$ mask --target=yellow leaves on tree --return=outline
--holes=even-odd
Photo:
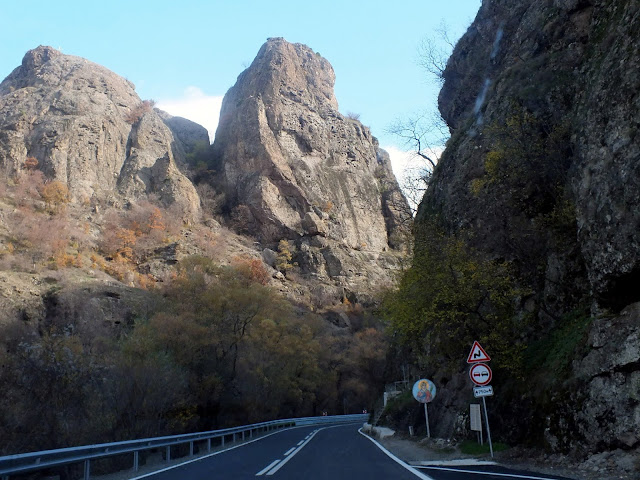
[[[285,274],[289,270],[294,266],[291,262],[293,255],[294,247],[285,239],[280,239],[278,247],[278,251],[276,259],[276,269]]]
[[[445,235],[435,227],[423,225],[419,235],[412,267],[403,274],[398,290],[389,294],[384,303],[384,313],[400,344],[412,352],[417,362],[425,365],[434,362],[456,369],[459,360],[475,339],[490,345],[496,354],[498,366],[515,372],[519,370],[522,347],[519,343],[519,332],[524,328],[526,319],[514,317],[514,299],[523,293],[515,287],[507,265],[482,259],[471,250],[463,240]]]
[[[42,197],[45,202],[47,209],[50,213],[58,213],[63,209],[70,200],[69,190],[65,184],[56,180],[45,183],[40,192]]]

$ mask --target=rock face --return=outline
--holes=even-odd
[[[617,313],[640,299],[640,208],[638,120],[640,111],[640,5],[636,1],[582,0],[523,2],[512,0],[487,0],[449,59],[439,100],[440,111],[453,133],[421,205],[417,222],[440,221],[450,233],[467,232],[472,244],[491,258],[510,260],[517,267],[521,281],[533,288],[541,337],[562,325],[563,314],[580,308]],[[559,390],[540,400],[542,410],[554,413],[538,421],[546,422],[548,448],[576,452],[637,448],[636,432],[640,431],[637,391],[638,371],[637,304],[616,320],[595,318],[586,340],[578,343],[587,353],[576,351],[571,376],[585,381],[553,386]],[[505,407],[512,410],[503,416],[515,419],[517,407]]]
[[[74,200],[87,202],[93,198],[104,200],[119,192],[123,201],[130,201],[143,195],[156,194],[166,204],[178,202],[188,215],[195,215],[199,208],[199,201],[194,188],[179,168],[184,158],[184,146],[182,141],[176,141],[172,132],[152,109],[150,103],[144,104],[136,94],[132,83],[102,67],[81,58],[62,54],[53,48],[40,46],[26,54],[21,65],[12,72],[0,85],[0,167],[9,175],[21,170],[27,156],[35,157],[46,176],[66,183]]]
[[[259,235],[270,240],[280,237],[321,236],[340,242],[351,249],[364,249],[380,252],[386,249],[399,219],[399,213],[388,206],[393,201],[406,204],[401,196],[382,195],[383,190],[399,192],[390,168],[388,157],[379,150],[377,141],[361,123],[340,114],[333,90],[335,77],[331,64],[303,44],[291,44],[280,38],[267,40],[250,67],[239,76],[236,84],[225,96],[214,146],[215,156],[223,169],[230,206],[247,205],[256,222]]]
[[[497,257],[506,257],[545,272],[548,307],[558,298],[575,300],[592,290],[598,305],[617,310],[640,299],[640,295],[624,286],[640,280],[640,237],[637,226],[640,219],[637,207],[640,190],[637,173],[640,148],[636,136],[640,106],[640,60],[637,54],[640,42],[636,33],[640,20],[636,1],[560,1],[531,4],[505,0],[484,2],[476,20],[458,44],[444,74],[445,82],[439,98],[440,109],[452,132],[452,138],[444,158],[434,176],[434,184],[424,200],[421,216],[441,212],[453,229],[471,228],[478,233],[477,244]],[[564,282],[571,277],[572,289],[553,287]],[[554,217],[555,224],[542,226],[544,218]],[[517,142],[525,153],[518,159]]]
[[[273,242],[283,238],[295,241],[299,248],[298,261],[304,272],[327,277],[376,282],[375,276],[389,277],[379,268],[379,256],[391,246],[400,248],[399,231],[407,216],[408,209],[391,169],[388,155],[378,147],[378,142],[360,122],[340,115],[333,90],[335,75],[328,61],[302,44],[291,44],[280,38],[272,38],[264,44],[250,67],[239,76],[237,82],[224,96],[220,121],[213,147],[216,166],[222,171],[229,209],[243,210],[251,232],[264,242]]]

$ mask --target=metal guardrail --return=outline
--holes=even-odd
[[[236,442],[236,434],[244,441],[247,433],[250,439],[255,433],[296,426],[344,423],[365,421],[369,418],[367,414],[309,417],[277,420],[218,430],[180,435],[168,436],[75,447],[19,454],[0,457],[0,479],[9,480],[10,475],[36,471],[64,465],[80,463],[84,465],[84,480],[89,480],[91,473],[91,460],[129,453],[133,453],[133,470],[138,472],[140,451],[165,447],[165,461],[171,461],[171,447],[178,445],[189,443],[189,456],[194,455],[194,442],[207,442],[207,451],[211,452],[211,439],[221,438],[220,446],[224,447],[226,438],[231,437],[232,442]]]

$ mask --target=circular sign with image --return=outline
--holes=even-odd
[[[423,403],[429,403],[435,398],[436,394],[436,387],[434,383],[430,380],[426,379],[419,379],[414,385],[412,391],[414,397],[418,402]]]

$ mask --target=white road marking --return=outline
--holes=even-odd
[[[270,470],[268,471],[267,476],[270,476],[274,474],[301,450],[308,443],[312,440],[315,435],[320,429],[313,432],[305,441],[303,444],[294,449],[293,453],[292,453]]]
[[[262,475],[273,467],[278,463],[281,461],[278,459],[272,462],[272,463],[256,474],[256,476],[260,476]]]
[[[371,441],[381,450],[388,456],[393,460],[419,478],[423,480],[434,480],[433,478],[418,471],[394,455],[386,449],[378,442],[372,438],[362,432],[362,428],[357,431],[366,438]]]
[[[148,477],[176,468],[198,461],[230,451],[264,439],[271,436],[290,430],[303,428],[307,425],[303,426],[290,427],[272,432],[268,434],[225,449],[190,460],[152,472],[129,479],[127,480],[137,480]]]
[[[305,440],[301,440],[297,445],[298,446],[300,446],[304,441]]]
[[[284,456],[287,456],[288,455],[296,449],[296,447],[292,447],[292,448],[288,450],[288,451],[284,453]]]
[[[446,471],[467,473],[481,475],[486,475],[508,477],[513,478],[533,480],[557,480],[550,477],[543,477],[513,474],[500,473],[484,471],[477,471],[461,469],[457,469],[440,467],[416,467],[418,468],[422,468],[438,470]]]
[[[497,465],[497,462],[493,461],[485,461],[474,459],[459,459],[457,460],[431,461],[418,461],[410,462],[411,465],[415,467],[454,467],[452,466],[470,467],[486,465]]]

